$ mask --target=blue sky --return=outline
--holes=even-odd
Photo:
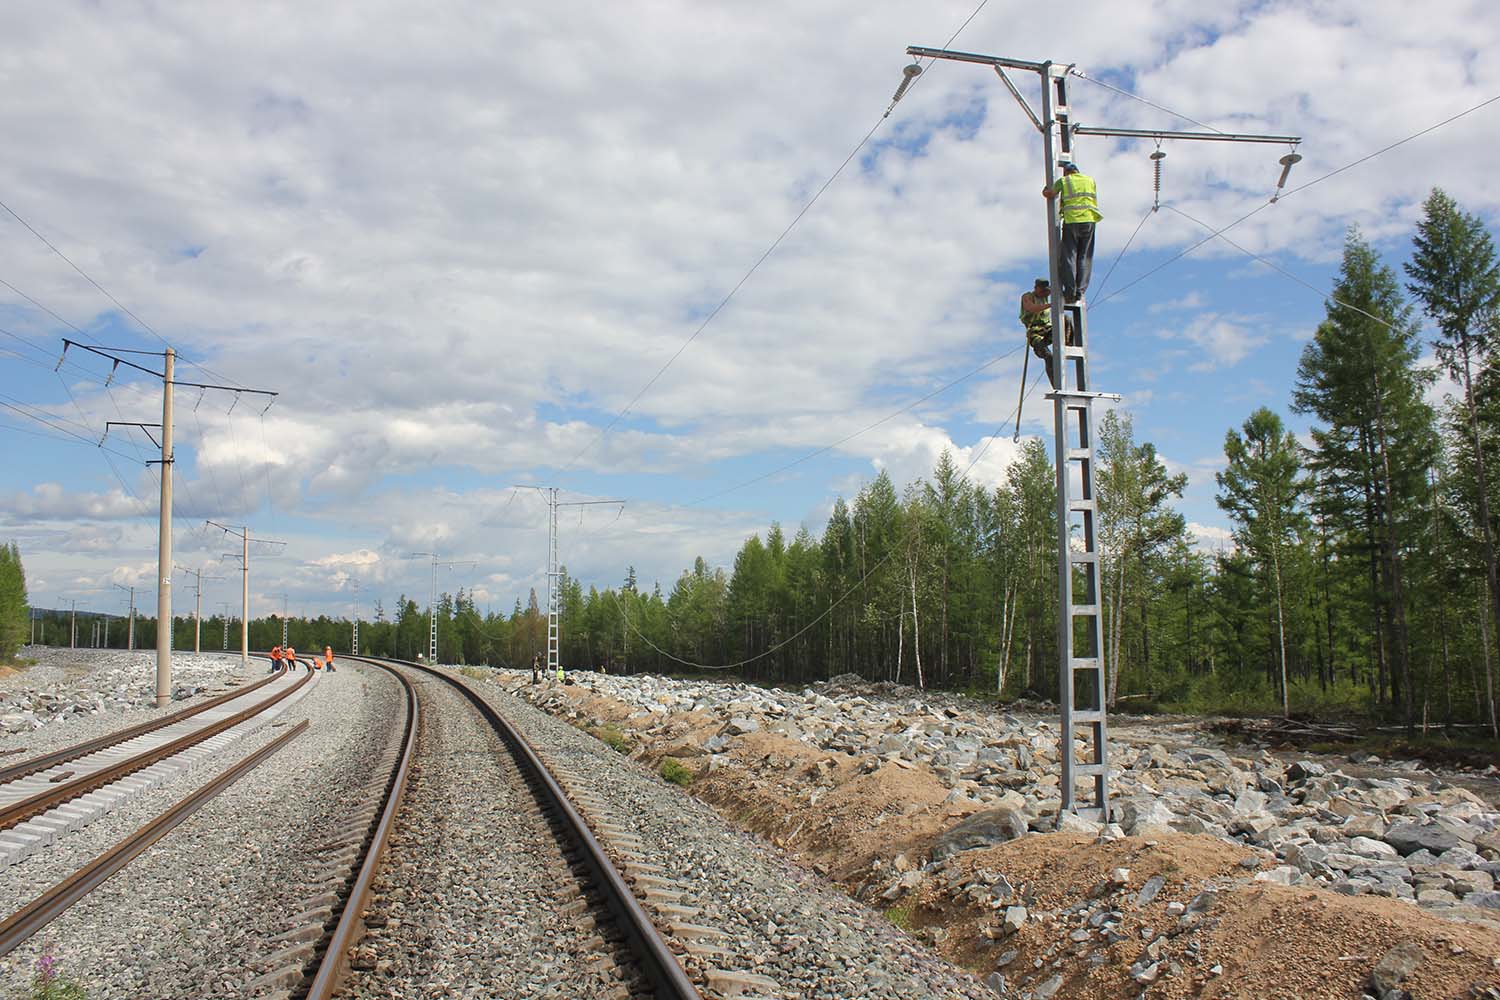
[[[887,468],[899,485],[927,472],[945,447],[987,485],[1004,477],[1021,362],[1015,298],[1045,266],[1040,141],[992,73],[973,65],[932,65],[838,180],[622,421],[600,434],[766,250],[886,109],[910,44],[939,45],[973,12],[974,3],[543,5],[446,2],[423,8],[363,3],[356,18],[332,8],[54,5],[16,13],[0,125],[14,140],[0,169],[0,197],[189,360],[178,377],[280,391],[265,415],[253,396],[179,391],[176,562],[231,579],[206,587],[205,606],[238,598],[230,542],[202,525],[208,517],[287,542],[254,558],[254,609],[339,613],[428,591],[424,549],[476,565],[439,573],[440,588],[470,587],[496,609],[543,585],[546,516],[538,495],[513,484],[558,484],[575,499],[625,499],[563,514],[562,560],[587,583],[618,584],[628,564],[665,587],[698,555],[726,564],[744,537],[773,521],[820,530],[832,502]],[[1304,134],[1293,188],[1499,93],[1500,18],[1478,1],[1430,4],[1417,37],[1401,3],[1075,4],[1082,30],[1063,33],[1033,5],[990,0],[952,46],[1030,59],[1054,57],[1220,129]],[[1105,285],[1105,272],[1152,203],[1150,144],[1080,139],[1079,160],[1098,180],[1103,211],[1090,317],[1094,385],[1123,395],[1138,431],[1191,480],[1182,508],[1204,546],[1219,545],[1228,526],[1212,500],[1224,433],[1262,404],[1284,413],[1300,350],[1324,312],[1319,295],[1218,242],[1131,284],[1206,233],[1184,216],[1220,226],[1267,202],[1282,146],[1168,143],[1162,199]],[[11,217],[0,213],[0,277],[64,320],[0,285],[0,404],[0,439],[0,537],[20,543],[37,601],[119,610],[117,583],[142,587],[154,603],[156,488],[143,440],[115,430],[98,450],[104,420],[159,420],[159,389],[79,356],[54,374],[63,336],[148,351],[163,345]],[[1318,288],[1330,287],[1345,228],[1356,223],[1398,269],[1423,197],[1436,184],[1491,221],[1500,217],[1495,105],[1263,210],[1230,235]],[[1076,122],[1178,128],[1186,123],[1084,80],[1073,81]],[[850,434],[1001,354],[984,373],[790,471],[714,496]],[[1033,396],[1022,433],[1047,434],[1051,409]],[[191,604],[189,578],[177,576],[178,609]]]

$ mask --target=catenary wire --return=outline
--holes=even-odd
[[[0,201],[0,208],[10,215],[112,303],[137,323],[140,328],[150,334],[167,347],[173,346],[166,338],[83,269],[29,222],[3,201]],[[239,383],[196,362],[183,358],[183,363],[196,367],[214,377],[238,387]]]
[[[1222,130],[1184,114],[1165,107],[1146,98],[1110,84],[1102,80],[1089,75],[1082,71],[1075,68],[1070,72],[1078,78],[1094,85],[1108,90],[1146,105],[1170,115],[1215,133],[1222,134]]]
[[[1017,348],[992,358],[975,368],[871,423],[827,445],[818,448],[772,470],[687,503],[682,506],[690,507],[718,498],[773,477],[822,454],[826,453],[911,410],[979,374],[996,364],[1013,356],[1027,347],[1024,343]]]
[[[839,165],[820,186],[766,249],[705,317],[689,336],[619,412],[606,424],[604,428],[567,462],[562,471],[568,471],[586,454],[601,443],[610,432],[634,407],[688,348],[729,304],[739,291],[753,276],[764,262],[770,257],[863,149],[885,121],[891,111],[888,107],[862,137]],[[945,47],[951,43],[987,5],[988,0],[982,0],[945,43]],[[919,77],[912,81],[914,86],[921,81]]]
[[[730,664],[712,665],[685,660],[660,648],[636,628],[611,588],[606,590],[628,628],[658,653],[682,665],[703,670],[732,670],[767,657],[791,644],[824,620],[839,606],[866,583],[882,566],[903,551],[912,529],[908,529],[907,536],[867,570],[865,574],[817,616],[792,635],[758,654]],[[959,478],[966,478],[987,451],[990,445],[1009,425],[1016,412],[1030,396],[1044,377],[1042,372],[1032,382],[1017,407],[1012,409],[961,473]]]
[[[1403,333],[1400,329],[1384,319],[1346,302],[1277,264],[1273,261],[1244,247],[1221,233],[1215,232],[1215,236],[1246,256],[1272,269],[1292,281],[1314,292],[1326,300],[1364,316],[1397,333]],[[1163,204],[1164,207],[1187,220],[1213,232],[1213,227],[1170,204]]]
[[[1090,308],[1099,308],[1111,299],[1142,282],[1226,232],[1238,226],[1271,206],[1313,186],[1448,125],[1500,101],[1500,95],[1496,95],[1440,121],[1289,190],[1279,195],[1276,202],[1266,201],[1232,222],[1162,262],[1118,289],[1092,303]]]

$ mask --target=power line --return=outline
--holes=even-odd
[[[689,502],[683,505],[689,507],[715,499],[777,475],[820,455],[828,452],[944,393],[996,364],[1027,348],[1024,342],[1020,347],[991,358],[972,370],[920,397],[879,419],[827,445],[818,448],[781,466],[732,486]]]
[[[882,567],[904,549],[913,531],[918,529],[919,525],[908,529],[907,534],[880,559],[867,570],[865,574],[816,617],[793,635],[756,655],[730,664],[711,665],[685,660],[660,648],[640,631],[629,618],[612,588],[605,589],[628,628],[658,653],[682,665],[704,670],[732,670],[762,659],[786,647],[826,619],[839,606],[858,590]],[[1043,379],[1045,373],[1039,373],[1027,390],[1017,408],[1008,413],[997,429],[988,437],[984,446],[976,453],[959,477],[965,479],[982,458],[993,442],[1009,424],[1013,415],[1019,410]]]
[[[572,468],[583,455],[597,446],[655,384],[725,308],[765,261],[772,255],[866,145],[890,114],[889,106],[863,136],[839,165],[820,186],[767,248],[706,316],[692,333],[602,430],[562,467],[564,472]],[[979,4],[945,43],[950,44],[987,5],[988,0],[980,0]]]
[[[1279,195],[1278,202],[1417,139],[1422,137],[1500,101],[1500,95],[1496,95],[1460,112],[1324,174]],[[1168,266],[1277,203],[1267,200],[1229,224],[1219,229],[1159,264],[1115,291],[1092,303],[1090,308],[1098,308],[1109,300],[1151,277]]]
[[[1344,302],[1332,294],[1305,280],[1271,260],[1242,246],[1221,233],[1213,233],[1220,239],[1246,256],[1272,269],[1294,282],[1311,290],[1326,300],[1364,316],[1399,334],[1404,332],[1386,320],[1349,303]],[[1187,220],[1212,231],[1214,227],[1167,203],[1164,207]]]
[[[0,201],[0,208],[10,215],[119,309],[135,321],[140,328],[150,334],[167,347],[173,346],[165,337],[84,270],[29,222],[3,201]],[[183,359],[183,363],[192,365],[215,377],[228,382],[232,380],[200,364]],[[39,303],[27,296],[28,300],[41,307]],[[51,310],[45,310],[60,320]]]

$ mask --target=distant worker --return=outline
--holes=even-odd
[[[324,655],[325,665],[325,669],[330,673],[335,671],[334,662],[334,657],[331,645],[325,645]]]
[[[539,683],[541,672],[540,653],[534,653],[532,665],[532,679],[531,683],[534,685]]]
[[[285,650],[284,655],[288,663],[289,668],[291,672],[295,672],[297,667],[297,659],[294,647],[287,646]]]
[[[1049,280],[1042,278],[1037,278],[1031,291],[1023,293],[1020,302],[1020,319],[1025,329],[1025,336],[1034,354],[1044,361],[1049,382],[1056,388],[1052,354],[1050,348],[1052,337],[1052,323],[1050,299],[1051,290]]]
[[[1096,185],[1093,178],[1080,172],[1076,164],[1065,161],[1062,165],[1064,174],[1053,186],[1043,189],[1042,193],[1049,201],[1061,194],[1062,228],[1058,270],[1066,303],[1074,304],[1083,298],[1089,283],[1095,240],[1095,225],[1103,218],[1098,209]]]
[[[270,657],[271,665],[270,672],[273,673],[279,672],[283,667],[283,653],[281,645],[275,645],[270,652]]]

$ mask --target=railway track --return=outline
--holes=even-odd
[[[427,726],[454,726],[450,747],[475,767],[484,780],[470,783],[462,793],[482,801],[498,791],[508,804],[495,812],[530,824],[512,845],[524,857],[519,885],[530,881],[527,919],[539,922],[549,952],[541,954],[496,932],[490,949],[509,950],[518,975],[547,978],[547,988],[529,996],[701,1000],[701,994],[656,926],[648,906],[661,915],[676,899],[660,870],[630,861],[630,831],[600,813],[599,803],[584,796],[575,804],[535,749],[482,695],[453,674],[408,663],[345,657],[385,670],[401,684],[406,710],[366,784],[352,791],[344,819],[315,851],[320,862],[299,903],[290,903],[283,926],[264,937],[261,957],[246,962],[240,995],[247,998],[328,998],[370,995],[350,986],[379,967],[379,959],[350,965],[376,943],[395,941],[400,922],[383,909],[396,874],[381,872],[393,842],[417,836],[402,827],[425,820],[402,807],[413,775],[431,773],[422,794],[445,793],[439,765],[418,759],[419,736]],[[304,721],[189,795],[0,922],[0,955],[8,954],[146,850],[217,795],[308,729]],[[225,732],[246,710],[218,719],[203,713],[236,708],[233,697],[178,714],[146,732],[134,727],[50,760],[18,765],[14,785],[78,767],[90,771],[57,782],[64,788],[17,798],[6,815],[17,816],[49,799],[92,794],[78,790],[118,769],[139,771],[145,758],[163,759],[163,749],[177,742],[171,726],[197,722],[199,731]],[[307,675],[271,696],[276,701],[312,682]],[[476,858],[475,870],[484,871],[504,860],[492,853]],[[123,759],[96,768],[91,758],[103,753]],[[127,753],[143,737],[157,744],[141,753]],[[671,931],[681,951],[685,924],[679,919]],[[447,873],[414,872],[418,886]],[[488,783],[500,771],[510,775],[506,788]],[[732,996],[737,992],[720,979],[715,992]],[[277,678],[269,678],[253,688],[259,692]],[[440,707],[423,716],[428,701]]]
[[[140,790],[231,740],[230,731],[305,690],[316,675],[308,673],[291,682],[283,672],[185,711],[13,766],[10,779],[0,784],[0,869],[50,845],[57,837],[92,822]],[[273,689],[267,697],[256,698],[269,681]]]
[[[575,974],[592,977],[589,995],[603,998],[654,997],[663,1000],[702,1000],[698,992],[584,818],[531,745],[475,690],[450,673],[410,663],[365,659],[402,677],[415,706],[419,688],[427,689],[427,700],[443,697],[430,686],[439,685],[467,703],[503,747],[532,804],[532,814],[550,833],[557,845],[549,874],[572,884],[557,886],[554,911],[548,914],[553,931],[570,930],[579,937]],[[380,820],[347,883],[352,887],[303,991],[286,979],[263,978],[260,986],[284,988],[292,996],[326,1000],[337,995],[346,978],[367,897],[383,858],[416,745],[414,725],[407,736],[408,752],[379,811]],[[557,995],[578,996],[576,985]],[[388,928],[388,915],[372,917]],[[335,922],[331,911],[325,922]]]

